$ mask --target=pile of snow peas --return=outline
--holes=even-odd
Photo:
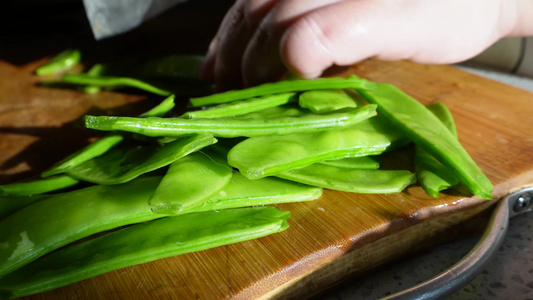
[[[397,193],[417,182],[429,195],[436,197],[445,189],[461,186],[479,198],[491,199],[492,185],[458,141],[452,114],[440,103],[426,106],[391,85],[371,82],[354,75],[310,80],[291,79],[244,89],[212,94],[210,89],[188,99],[188,110],[178,115],[174,112],[177,87],[169,89],[147,83],[136,77],[112,77],[107,66],[97,65],[84,74],[65,74],[63,81],[79,86],[81,91],[93,93],[105,88],[127,85],[165,98],[151,110],[136,117],[84,116],[85,126],[90,129],[108,131],[102,138],[57,163],[35,180],[0,186],[0,228],[8,229],[0,231],[0,294],[13,298],[46,291],[117,269],[158,259],[256,238],[286,230],[290,212],[281,211],[271,204],[317,200],[326,189],[357,193]],[[144,64],[133,73],[188,82],[198,81],[195,86],[206,86],[197,77],[200,61],[198,57],[174,56]],[[381,169],[382,154],[414,144],[414,171]],[[65,72],[65,62],[54,58],[44,69],[48,72]],[[191,95],[198,93],[197,88],[177,93]],[[87,238],[106,231],[112,232],[93,238]],[[62,60],[72,58],[62,52]],[[70,245],[81,238],[87,241]],[[72,54],[77,60],[80,52]]]

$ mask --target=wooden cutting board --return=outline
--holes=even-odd
[[[399,258],[445,242],[465,237],[481,228],[494,202],[465,197],[453,192],[443,193],[439,199],[430,198],[415,184],[401,193],[388,195],[367,195],[330,191],[325,191],[321,198],[311,202],[279,205],[280,209],[291,211],[290,228],[281,233],[254,240],[156,261],[115,271],[28,298],[33,299],[144,299],[296,298],[308,297],[336,284],[349,276],[356,276]],[[387,62],[368,60],[352,67],[341,75],[351,73],[376,81],[394,84],[423,103],[443,102],[451,111],[456,121],[460,141],[494,184],[494,198],[499,199],[508,193],[525,185],[533,185],[533,94],[467,73],[451,66],[425,66],[404,62]],[[48,58],[33,51],[33,57],[22,62],[0,56],[0,178],[0,183],[8,183],[35,175],[66,155],[87,144],[94,133],[81,128],[79,118],[85,114],[102,114],[125,115],[145,111],[153,105],[149,95],[109,92],[89,95],[59,86],[50,87],[31,72]],[[206,34],[198,44],[200,48],[206,46],[208,39]],[[106,43],[96,44],[91,47],[111,49]],[[142,30],[131,35],[143,40]],[[160,29],[161,21],[156,21],[153,26]]]

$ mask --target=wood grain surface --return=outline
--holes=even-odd
[[[495,202],[466,197],[452,191],[443,194],[437,199],[430,198],[415,184],[401,193],[388,195],[364,195],[326,190],[321,198],[311,202],[278,205],[280,209],[291,211],[290,228],[280,233],[254,240],[156,261],[111,272],[26,299],[226,299],[284,298],[297,299],[310,297],[348,278],[362,274],[394,260],[445,242],[462,238],[479,231],[491,207]],[[443,102],[451,111],[457,124],[459,140],[495,185],[494,198],[499,199],[511,191],[533,183],[533,94],[464,72],[452,66],[426,66],[403,62],[387,62],[367,60],[338,75],[353,73],[374,81],[392,83],[423,103]],[[32,71],[47,59],[57,46],[76,45],[78,40],[67,34],[65,43],[38,46],[28,53],[16,51],[26,44],[11,38],[10,48],[0,54],[0,183],[13,182],[36,175],[61,158],[90,142],[95,133],[79,127],[80,117],[87,113],[125,115],[141,112],[152,106],[154,97],[146,94],[110,92],[88,95],[64,87],[45,84],[55,78],[37,78]],[[184,50],[170,41],[165,51],[204,51],[227,3],[214,9],[200,5],[186,6],[151,22],[147,26],[120,38],[116,45],[111,41],[102,43],[78,41],[83,49],[96,49],[91,59],[111,59],[126,48],[130,54],[137,51],[124,45],[141,45],[150,41],[160,41],[161,34],[146,36],[145,32],[161,32],[168,22],[175,22],[177,15],[193,19],[195,14],[212,9],[213,18],[203,23],[205,27]],[[192,34],[177,32],[173,37],[183,42]],[[140,47],[138,51],[143,54],[152,50]]]

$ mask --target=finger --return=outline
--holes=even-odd
[[[242,87],[242,78],[241,67],[243,52],[247,45],[250,38],[261,20],[278,0],[242,0],[236,2],[224,19],[208,53],[206,61],[206,69],[211,68],[212,76],[218,90],[227,90]]]
[[[277,2],[258,26],[251,37],[243,55],[242,69],[243,79],[245,86],[250,86],[266,82],[278,80],[286,73],[287,69],[281,60],[279,49],[279,45],[282,34],[291,24],[301,16],[309,12],[343,0],[286,0]]]
[[[402,2],[382,0],[370,1],[362,0],[340,2],[309,13],[303,16],[286,30],[281,40],[282,59],[291,70],[302,77],[311,78],[319,76],[324,70],[333,65],[349,65],[370,57],[376,57],[387,60],[398,60],[407,59],[422,63],[447,63],[456,62],[475,55],[496,39],[492,31],[498,15],[497,1],[487,1],[493,5],[484,5],[475,1],[421,1]]]

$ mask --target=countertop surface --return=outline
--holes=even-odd
[[[483,299],[533,299],[533,212],[528,212],[516,216],[510,219],[509,224],[505,238],[498,250],[479,274],[468,284],[447,299],[454,300]],[[334,288],[319,298],[327,300],[362,299],[378,299],[403,290],[430,279],[451,267],[468,253],[478,241],[480,237],[476,236],[465,240],[444,245],[379,269],[365,277],[348,280],[339,287]],[[483,69],[459,66],[464,70],[533,92],[533,79]]]

